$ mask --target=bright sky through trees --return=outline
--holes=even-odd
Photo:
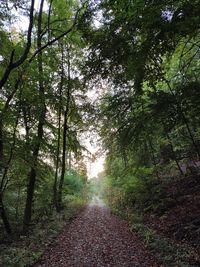
[[[98,153],[98,155],[94,161],[89,161],[87,164],[88,178],[90,179],[98,176],[98,174],[104,170],[105,156],[103,153]],[[93,154],[94,154],[98,151],[99,147],[98,146],[96,147],[92,146],[89,142],[86,142],[87,149]]]

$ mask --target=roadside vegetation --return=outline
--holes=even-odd
[[[106,155],[105,172],[101,174],[97,184],[101,183],[105,187],[102,191],[107,202],[113,211],[130,220],[133,229],[137,229],[158,259],[166,266],[199,266],[200,223],[199,218],[200,197],[199,193],[200,183],[200,141],[200,123],[199,102],[200,98],[199,61],[199,0],[192,3],[185,1],[102,1],[99,6],[102,15],[101,26],[95,31],[90,39],[92,52],[88,61],[88,70],[102,75],[107,82],[107,86],[98,101],[97,118],[97,125]]]

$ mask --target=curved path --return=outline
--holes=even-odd
[[[54,246],[48,249],[40,260],[35,266],[55,267],[59,266],[72,267],[157,267],[158,265],[154,263],[138,236],[130,231],[127,223],[116,216],[111,214],[102,201],[95,197],[92,202],[70,225],[58,238]]]

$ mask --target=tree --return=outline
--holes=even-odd
[[[60,137],[60,144],[56,144],[57,136],[57,123],[56,114],[59,113],[60,133],[62,132],[63,116],[66,104],[64,101],[68,99],[60,88],[60,97],[57,97],[58,80],[62,81],[62,74],[58,72],[59,61],[61,57],[60,45],[63,41],[63,50],[66,55],[68,40],[64,37],[71,35],[75,30],[80,16],[85,7],[74,1],[72,5],[65,1],[50,1],[49,6],[49,10],[43,10],[44,0],[40,1],[40,8],[38,12],[33,10],[34,1],[23,6],[23,0],[16,3],[12,1],[7,1],[7,5],[1,5],[0,12],[2,19],[0,38],[5,43],[0,52],[2,62],[0,72],[2,79],[0,128],[1,140],[0,144],[1,186],[0,190],[1,214],[6,231],[10,234],[11,230],[10,223],[8,219],[10,212],[7,213],[4,201],[9,208],[13,201],[16,201],[15,196],[23,203],[26,202],[24,213],[24,230],[27,230],[32,218],[33,210],[38,210],[37,204],[38,192],[42,192],[40,187],[42,176],[47,180],[48,186],[52,184],[52,169],[55,163],[54,159],[57,158],[57,172],[60,167],[60,145],[64,138]],[[29,7],[29,17],[30,23],[28,33],[19,34],[18,29],[11,29],[4,27],[11,17],[12,13],[12,7],[16,8],[15,19],[19,20],[22,12],[26,13]],[[77,118],[70,119],[70,127],[66,136],[71,142],[68,150],[73,154],[82,149],[77,136],[77,133],[83,124],[77,124]],[[22,210],[22,206],[17,205],[16,210],[17,218],[21,221]],[[74,87],[83,87],[77,78],[74,78]],[[76,43],[76,37],[70,37],[72,45]],[[73,58],[74,69],[78,70],[79,67]],[[55,191],[57,195],[58,178],[54,185]],[[71,102],[75,103],[77,95],[73,95]],[[62,82],[66,85],[70,83],[67,78]],[[80,120],[85,111],[83,107],[83,113],[79,115]],[[43,171],[46,167],[48,171],[45,175]],[[76,46],[77,51],[83,48]],[[25,186],[27,194],[24,194]],[[69,116],[72,116],[72,109]],[[49,172],[49,179],[46,178]],[[73,108],[77,105],[72,104]],[[80,112],[74,112],[73,115]],[[6,60],[10,58],[9,62]]]

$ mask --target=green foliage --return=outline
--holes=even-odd
[[[161,199],[165,199],[164,193],[162,187],[162,185],[158,183],[157,178],[155,178],[153,172],[152,168],[146,168],[142,167],[132,170],[132,175],[128,170],[126,175],[126,170],[124,170],[122,176],[115,177],[115,174],[110,175],[105,178],[107,180],[107,184],[104,188],[108,191],[106,196],[111,202],[112,207],[121,209],[128,208],[135,208],[141,211],[155,210],[160,207],[162,203]],[[112,193],[112,198],[109,198],[109,191],[113,192]],[[119,174],[116,168],[116,172]]]
[[[166,238],[155,233],[156,232],[147,227],[142,223],[136,223],[132,221],[132,230],[135,231],[135,230],[141,235],[147,246],[155,257],[156,257],[158,261],[167,266],[175,265],[178,266],[182,267],[183,266],[187,267],[191,266],[190,261],[192,257],[196,258],[197,256],[195,250],[191,247],[184,245],[174,243],[173,241],[168,238]],[[198,265],[193,265],[196,266]]]
[[[71,195],[76,194],[81,194],[83,190],[85,185],[85,181],[84,178],[75,171],[71,170],[68,170],[65,176],[65,183],[67,187],[68,193],[69,194]]]
[[[2,265],[5,265],[9,267],[15,266],[18,267],[30,266],[32,264],[42,255],[41,252],[33,252],[27,249],[23,248],[9,248],[11,249],[5,248],[5,251],[3,255],[2,261]]]

